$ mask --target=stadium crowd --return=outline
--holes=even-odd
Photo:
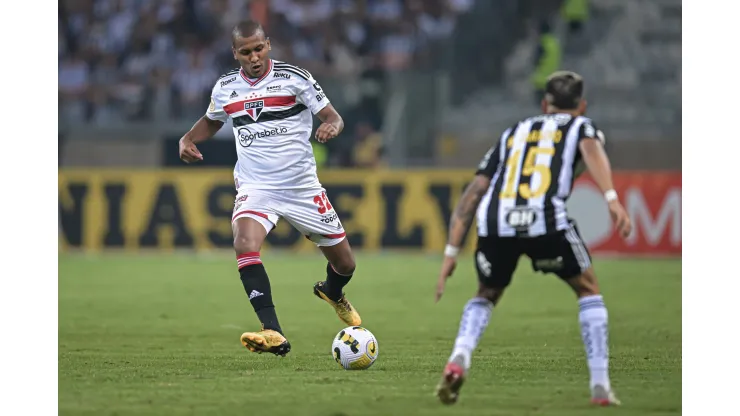
[[[207,105],[210,91],[218,75],[235,66],[228,44],[228,34],[232,25],[241,19],[250,17],[263,22],[273,45],[272,56],[306,68],[320,78],[337,77],[350,82],[368,71],[386,71],[412,67],[424,59],[425,46],[438,37],[450,36],[455,26],[455,17],[472,7],[473,0],[64,0],[60,3],[58,60],[59,70],[60,117],[66,121],[102,124],[111,121],[166,120],[198,117]]]

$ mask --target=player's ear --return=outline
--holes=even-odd
[[[271,50],[271,42],[269,36],[266,40],[266,44],[267,44],[268,51]]]
[[[578,110],[581,115],[585,115],[586,113],[587,106],[587,102],[585,99],[581,99],[579,105]]]
[[[548,103],[546,99],[544,97],[541,101],[541,110],[543,114],[546,114],[547,112],[548,107]]]
[[[237,58],[237,54],[236,50],[232,45],[232,53],[235,60],[239,60]]]

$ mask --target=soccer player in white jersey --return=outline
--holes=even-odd
[[[361,325],[361,318],[344,295],[343,288],[350,280],[355,270],[355,260],[342,225],[317,177],[316,164],[310,143],[313,127],[313,114],[322,122],[313,136],[321,144],[338,136],[344,127],[343,120],[331,104],[319,84],[307,70],[269,58],[270,42],[260,24],[253,21],[243,21],[235,26],[232,32],[232,52],[241,67],[220,77],[213,88],[209,109],[179,141],[180,158],[188,164],[204,159],[196,145],[212,137],[228,118],[232,119],[238,158],[234,171],[234,179],[237,192],[232,219],[232,227],[238,268],[245,291],[262,325],[262,330],[242,334],[241,343],[252,352],[268,352],[285,357],[291,346],[283,334],[274,307],[269,279],[260,258],[260,249],[267,235],[282,217],[318,246],[327,259],[326,280],[317,282],[313,289],[314,294],[331,305],[343,322],[349,326]]]

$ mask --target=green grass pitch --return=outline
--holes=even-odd
[[[473,359],[473,367],[457,404],[446,408],[432,394],[455,337],[462,308],[477,286],[471,258],[462,259],[441,303],[432,302],[440,259],[416,254],[358,254],[358,271],[346,293],[363,317],[363,324],[377,336],[380,356],[371,370],[352,372],[342,370],[331,357],[331,340],[343,326],[330,307],[312,295],[312,284],[323,277],[325,263],[319,253],[308,256],[267,251],[262,257],[272,281],[273,296],[281,323],[294,349],[286,358],[250,353],[238,342],[242,332],[260,328],[238,277],[234,255],[141,254],[88,256],[59,254],[59,408],[62,415],[322,415],[345,416],[368,415],[673,415],[681,413],[681,260],[594,260],[609,311],[612,383],[624,405],[620,408],[594,408],[589,405],[588,376],[577,320],[577,303],[569,288],[555,277],[531,273],[529,263],[523,258],[510,289],[495,309],[490,324]]]

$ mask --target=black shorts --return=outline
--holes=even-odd
[[[520,257],[524,254],[531,259],[533,270],[545,273],[553,273],[565,280],[575,277],[581,274],[591,266],[591,256],[581,238],[576,226],[572,223],[570,228],[559,232],[531,238],[490,236],[486,237],[479,237],[475,254],[475,263],[479,281],[486,287],[493,287],[500,288],[505,287],[510,283]]]

